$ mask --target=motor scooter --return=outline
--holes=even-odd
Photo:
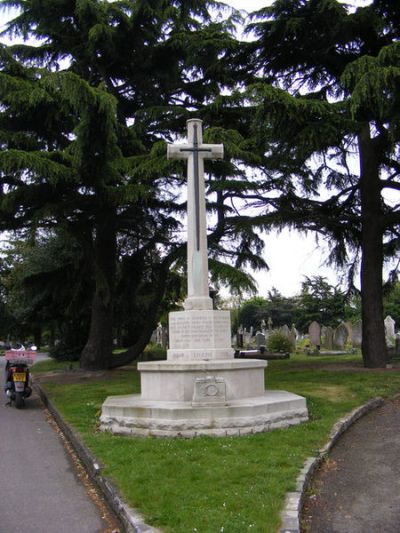
[[[8,405],[12,405],[13,400],[15,403],[15,407],[19,409],[23,407],[25,403],[25,399],[32,395],[32,379],[28,366],[34,363],[36,356],[35,350],[9,350],[5,352],[6,366],[5,370],[6,374],[5,391],[6,395],[9,400]]]

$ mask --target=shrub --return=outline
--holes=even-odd
[[[268,337],[266,345],[268,351],[275,352],[288,352],[290,353],[294,351],[294,347],[291,341],[282,332],[278,331],[273,331]]]
[[[145,349],[141,356],[140,355],[139,361],[151,361],[164,360],[167,358],[166,349],[156,344],[150,343]]]

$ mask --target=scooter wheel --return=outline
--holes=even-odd
[[[23,393],[21,392],[16,392],[15,395],[15,405],[18,410],[24,406],[24,402]]]

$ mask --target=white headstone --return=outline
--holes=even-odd
[[[385,328],[385,336],[387,345],[391,346],[394,344],[395,334],[395,322],[393,318],[389,315],[385,318],[384,322]]]
[[[385,328],[387,336],[393,337],[395,334],[395,322],[393,318],[389,315],[385,318]]]

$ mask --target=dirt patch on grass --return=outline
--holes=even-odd
[[[322,385],[319,387],[314,387],[308,391],[307,388],[302,389],[302,393],[306,395],[313,396],[334,402],[338,403],[346,399],[350,399],[352,397],[352,393],[348,389],[346,386],[336,385]]]
[[[59,384],[72,384],[84,382],[88,380],[93,381],[100,381],[126,375],[127,372],[131,372],[135,370],[136,366],[126,366],[128,367],[123,367],[113,370],[107,370],[91,371],[79,369],[69,369],[35,373],[34,369],[32,370],[33,378],[36,383],[42,383],[49,382]]]
[[[336,372],[356,372],[358,373],[363,372],[369,373],[396,372],[400,371],[400,360],[397,360],[390,363],[387,368],[365,368],[362,362],[349,362],[345,361],[341,362],[325,362],[321,361],[301,362],[290,366],[290,370],[322,370]]]

